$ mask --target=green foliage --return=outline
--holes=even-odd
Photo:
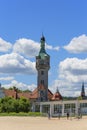
[[[31,116],[44,116],[44,114],[39,112],[29,112],[28,115]]]
[[[30,110],[30,103],[28,99],[24,98],[16,99],[9,97],[3,97],[5,98],[1,98],[0,101],[0,112],[9,112],[7,113],[12,112],[17,112],[15,113],[24,112],[29,112]]]
[[[80,96],[76,98],[79,100],[82,100],[82,97]]]
[[[16,90],[18,92],[31,92],[31,91],[27,89],[25,90],[21,90],[18,88],[14,86],[12,87],[10,87],[9,90]]]
[[[18,92],[22,92],[23,91],[17,88],[18,87],[12,86],[14,87],[10,87],[9,90],[14,90]]]
[[[21,110],[21,112],[26,112],[30,111],[30,104],[29,100],[26,100],[28,99],[21,97],[23,98],[20,98],[19,106],[19,110]]]
[[[30,90],[26,89],[27,90],[23,90],[23,92],[32,92]]]
[[[76,97],[63,97],[63,100],[76,100],[78,98]]]
[[[39,112],[27,112],[29,113],[23,112],[18,112],[20,113],[13,112],[9,112],[11,113],[0,113],[0,116],[33,116],[31,117],[35,116],[33,117],[42,116],[47,116]]]

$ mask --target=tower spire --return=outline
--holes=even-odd
[[[44,38],[43,34],[42,32],[42,36],[40,40],[41,46],[40,44],[41,50],[40,48],[40,53],[46,53],[45,48],[45,36]]]
[[[84,81],[82,84],[81,96],[83,100],[85,97],[85,92],[84,85]]]
[[[56,92],[59,93],[58,87],[57,86]]]

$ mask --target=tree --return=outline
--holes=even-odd
[[[30,101],[29,100],[25,98],[15,99],[11,97],[3,97],[5,98],[1,98],[0,101],[0,112],[9,112],[7,113],[12,112],[18,112],[16,113],[21,112],[29,112],[30,110]]]
[[[82,97],[80,96],[76,98],[79,100],[82,100]]]
[[[19,107],[20,111],[26,112],[30,111],[30,101],[27,99],[23,97],[21,97],[19,103]]]

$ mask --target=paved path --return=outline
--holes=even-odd
[[[83,117],[83,119],[74,119],[70,120],[72,119],[67,120],[66,118],[61,118],[60,120],[56,118],[52,118],[50,121],[48,118],[44,117],[0,117],[0,130],[87,130],[87,117]]]

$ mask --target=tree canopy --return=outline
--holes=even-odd
[[[21,112],[29,112],[30,110],[30,101],[27,99],[23,97],[19,99],[15,99],[11,97],[3,97],[5,98],[1,98],[0,101],[0,112],[18,112],[16,113]]]

